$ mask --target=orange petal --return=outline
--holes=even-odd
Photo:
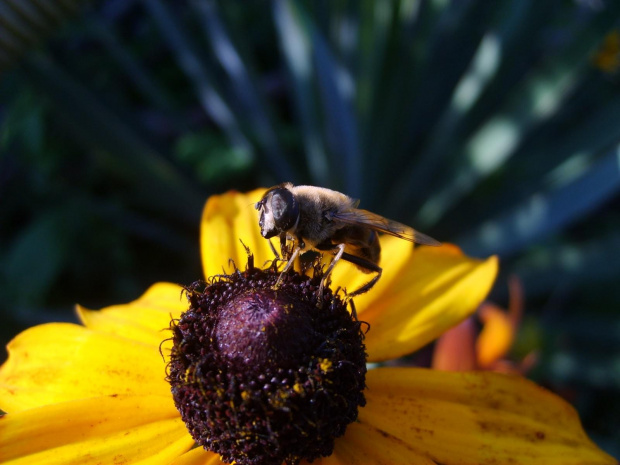
[[[480,318],[483,323],[483,328],[476,342],[476,350],[478,361],[478,365],[482,368],[487,368],[507,354],[511,347],[515,336],[515,328],[512,323],[511,318],[507,313],[497,306],[490,304],[484,304],[480,309],[479,314]]]
[[[433,353],[432,367],[437,370],[454,371],[466,371],[476,369],[475,337],[476,329],[472,318],[468,318],[461,323],[445,332],[438,340],[435,345]]]
[[[98,331],[113,334],[144,343],[159,347],[162,341],[170,336],[169,326],[172,319],[179,318],[181,313],[188,308],[187,300],[182,294],[182,289],[179,285],[168,283],[158,283],[153,285],[138,299],[127,304],[115,305],[99,310],[89,310],[81,306],[77,306],[78,315],[86,327]]]
[[[616,460],[601,451],[588,438],[581,427],[578,416],[572,407],[555,395],[520,377],[487,372],[444,372],[425,369],[403,368],[380,368],[368,371],[366,396],[367,405],[359,411],[359,422],[375,428],[385,436],[398,439],[415,451],[414,459],[420,454],[428,459],[444,464],[493,464],[504,463],[564,465],[588,464],[592,465],[617,464]],[[393,440],[383,443],[379,441],[375,447],[388,449]]]
[[[384,271],[382,277],[372,290],[354,299],[359,317],[371,325],[365,341],[369,355],[369,361],[378,361],[396,358],[414,351],[428,343],[472,313],[488,293],[495,279],[498,265],[496,256],[483,261],[467,257],[457,247],[445,244],[441,247],[420,247],[414,250],[411,243],[392,237],[381,237],[383,247],[381,265]],[[357,270],[355,275],[351,276],[351,268],[347,269],[336,267],[338,284],[348,276],[353,280],[368,279]],[[347,286],[349,290],[356,288]]]
[[[239,269],[244,269],[247,262],[247,254],[241,242],[247,246],[253,254],[256,266],[261,268],[265,261],[273,259],[274,256],[269,246],[269,242],[260,235],[260,229],[258,223],[259,217],[253,205],[260,200],[266,189],[257,189],[246,194],[231,192],[209,198],[203,212],[201,227],[201,250],[204,275],[207,277],[222,273],[224,269],[228,273],[235,271],[228,260],[233,261]]]
[[[78,325],[58,323],[35,326],[23,332],[8,344],[9,358],[0,369],[0,409],[12,413],[53,403],[95,396],[126,394],[147,394],[170,399],[170,387],[165,381],[165,364],[156,346],[144,344],[110,334],[98,333]]]
[[[146,461],[150,464],[166,464],[192,447],[193,441],[174,406],[171,398],[166,401],[157,396],[108,396],[83,399],[45,406],[17,413],[9,413],[0,419],[0,462],[6,465],[55,465],[121,464]]]

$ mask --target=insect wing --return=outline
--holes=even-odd
[[[440,246],[441,243],[430,237],[417,231],[410,227],[401,223],[385,218],[379,215],[366,210],[358,209],[352,209],[338,212],[332,215],[332,220],[351,225],[362,226],[406,240],[419,244],[433,246]]]

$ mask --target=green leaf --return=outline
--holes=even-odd
[[[511,256],[534,242],[541,240],[573,223],[588,213],[597,205],[601,204],[620,191],[620,147],[615,149],[587,169],[569,183],[548,192],[541,192],[531,197],[520,206],[482,224],[473,232],[457,239],[457,243],[468,253],[477,256],[486,256],[495,252],[503,257]]]

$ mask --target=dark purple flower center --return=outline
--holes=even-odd
[[[332,454],[335,438],[344,434],[348,424],[357,419],[358,407],[365,404],[363,390],[365,386],[366,360],[361,323],[351,318],[344,302],[327,287],[319,303],[318,292],[321,274],[311,277],[293,272],[287,273],[276,288],[280,273],[272,267],[264,270],[249,266],[246,271],[212,278],[209,284],[195,284],[186,289],[190,308],[172,326],[174,344],[168,369],[168,376],[175,402],[193,438],[206,449],[219,453],[224,461],[240,464],[296,464],[303,459],[311,460]]]

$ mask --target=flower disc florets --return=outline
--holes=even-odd
[[[320,303],[318,292],[321,277],[319,272],[312,277],[294,272],[285,273],[276,287],[280,274],[274,267],[264,270],[253,268],[250,263],[246,271],[212,278],[209,283],[191,285],[186,291],[190,307],[172,326],[174,343],[169,366],[169,378],[175,403],[193,438],[206,449],[219,453],[224,461],[240,464],[296,464],[303,459],[311,460],[332,454],[335,438],[343,435],[348,424],[357,419],[358,406],[365,405],[363,390],[365,386],[366,360],[361,323],[351,317],[344,302],[327,287]]]

